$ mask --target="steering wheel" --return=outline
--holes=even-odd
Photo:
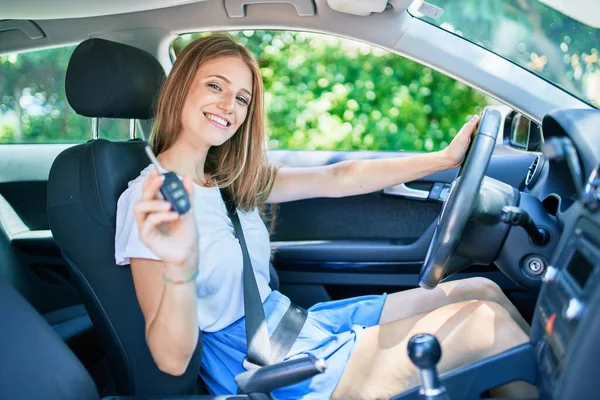
[[[433,289],[446,276],[459,271],[449,269],[461,238],[475,206],[483,179],[494,149],[497,136],[501,127],[502,117],[499,111],[494,109],[485,109],[480,120],[476,135],[472,140],[467,153],[456,177],[443,204],[441,213],[436,226],[433,237],[419,275],[419,285],[426,289]]]

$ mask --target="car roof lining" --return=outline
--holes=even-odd
[[[41,20],[71,18],[82,18],[129,13],[152,10],[193,3],[201,2],[207,0],[138,0],[134,1],[106,0],[100,2],[96,0],[55,0],[51,2],[44,0],[3,0],[0,10],[3,19],[34,20]],[[566,15],[592,27],[600,28],[600,22],[597,18],[600,14],[600,4],[595,0],[537,0]],[[387,7],[391,6],[397,9],[406,8],[413,0],[327,0],[328,5],[335,10],[356,15],[369,15],[375,12],[382,12]],[[291,2],[303,0],[280,0],[284,2]],[[245,3],[253,0],[240,0]]]
[[[179,5],[203,1],[205,0],[138,0],[134,1],[108,0],[99,1],[95,0],[55,0],[51,2],[44,0],[30,0],[26,1],[18,0],[3,0],[1,14],[4,19],[16,19],[39,20],[94,17],[99,16],[120,14],[164,8]]]
[[[137,0],[133,2],[124,2],[120,0],[105,0],[101,2],[94,0],[55,0],[51,2],[44,0],[3,0],[0,10],[3,20],[32,20],[39,21],[110,16],[154,10],[201,2],[206,0]],[[287,3],[295,5],[298,10],[302,4],[310,5],[314,8],[318,3],[325,4],[332,9],[342,13],[346,13],[354,15],[367,16],[373,13],[378,13],[392,7],[398,10],[405,10],[413,0],[328,0],[319,2],[314,0],[218,0],[224,4],[225,8],[238,7],[246,8],[252,4],[265,3]]]
[[[360,16],[338,12],[329,7],[326,0],[316,0],[316,15],[311,17],[300,17],[292,5],[283,3],[255,4],[246,7],[246,15],[242,18],[229,18],[222,0],[207,0],[173,7],[122,14],[84,18],[19,21],[25,26],[37,26],[43,33],[43,38],[31,39],[21,30],[3,30],[0,25],[0,54],[18,51],[36,50],[77,43],[92,37],[110,38],[148,50],[143,43],[139,45],[138,40],[142,35],[136,35],[131,32],[155,32],[161,35],[171,35],[170,40],[177,34],[213,30],[271,29],[296,30],[330,33],[336,35],[353,38],[387,48],[392,48],[403,30],[406,0],[397,0],[399,8],[391,7],[380,13],[374,13],[369,16]]]

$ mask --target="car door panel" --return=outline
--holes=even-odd
[[[276,228],[272,236],[272,241],[307,240],[349,240],[353,239],[368,240],[386,239],[405,244],[411,243],[423,234],[439,214],[441,210],[441,203],[408,200],[404,200],[393,196],[386,196],[379,193],[371,193],[363,195],[340,198],[320,198],[304,200],[280,204],[277,211]],[[410,220],[414,223],[403,223]]]
[[[401,244],[411,244],[424,234],[441,212],[441,202],[390,195],[383,191],[363,195],[340,198],[317,198],[278,204],[275,230],[270,238],[274,242],[283,242],[305,240],[386,240]],[[380,158],[394,156],[405,157],[410,154],[383,152],[340,152],[331,154],[326,158],[316,152],[300,151],[290,156],[290,152],[270,152],[270,160],[290,166],[308,166],[323,165],[348,159],[357,159],[357,153],[366,158]],[[488,169],[487,175],[518,188],[522,186],[527,172],[527,168],[533,159],[530,155],[518,156],[494,156]],[[450,184],[456,175],[456,170],[446,170],[429,175],[414,182],[409,182],[407,186],[416,190],[428,191],[435,183]],[[320,159],[323,164],[315,164],[314,159]]]

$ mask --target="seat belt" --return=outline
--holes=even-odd
[[[245,369],[252,369],[281,362],[294,344],[307,318],[307,312],[294,304],[290,305],[270,338],[269,338],[263,306],[248,251],[240,220],[234,203],[225,189],[221,188],[220,191],[242,250],[243,262],[243,280],[245,323],[247,342],[247,355],[243,364]]]

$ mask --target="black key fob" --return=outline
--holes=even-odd
[[[172,172],[163,173],[164,180],[160,191],[164,198],[166,200],[170,202],[172,206],[172,210],[177,212],[181,215],[189,211],[191,207],[189,196],[178,176]]]

